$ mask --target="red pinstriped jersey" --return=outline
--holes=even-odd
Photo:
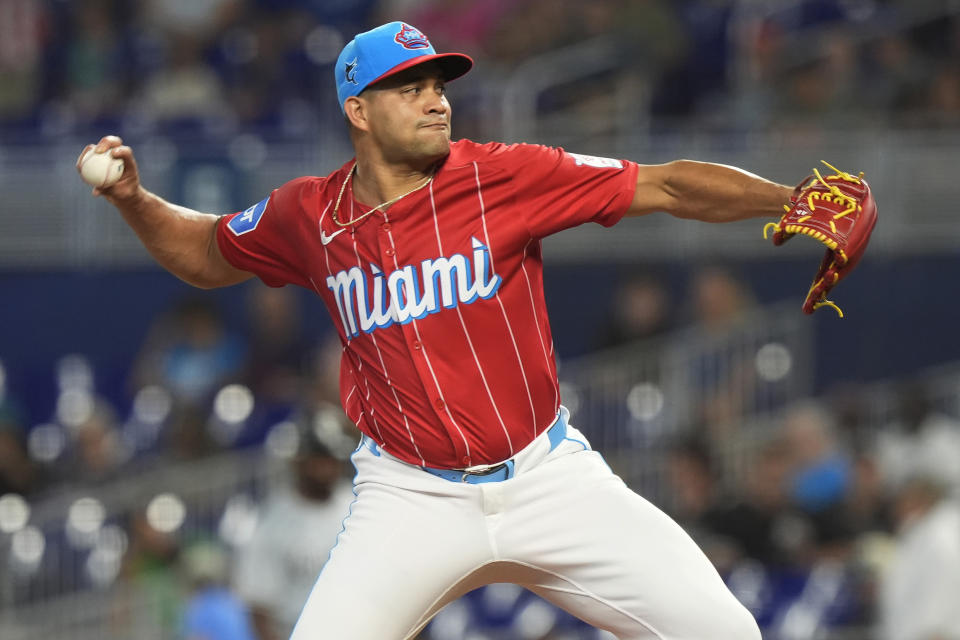
[[[463,140],[452,143],[450,153],[427,186],[347,229],[332,221],[332,209],[354,163],[353,159],[328,177],[305,177],[288,182],[255,206],[222,219],[216,236],[222,253],[234,267],[257,274],[268,286],[295,284],[312,290],[323,299],[342,341],[341,398],[348,417],[387,451],[408,463],[445,468],[460,468],[503,461],[519,451],[554,421],[560,402],[552,338],[542,287],[541,237],[589,221],[611,226],[625,214],[635,191],[638,166],[631,162],[579,155],[536,145],[479,144]],[[354,200],[348,184],[337,216],[342,221],[357,218],[370,209]]]

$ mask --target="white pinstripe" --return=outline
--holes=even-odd
[[[465,323],[460,306],[458,304],[455,308],[463,331],[477,367],[486,392],[506,438],[510,449],[510,457],[514,456],[514,450],[510,436],[499,410],[478,357],[470,335]],[[445,255],[443,248],[439,230],[438,219],[434,196],[433,184],[431,183],[429,188],[429,192],[434,224],[435,232],[437,240],[439,255]],[[491,271],[495,273],[493,268],[492,257],[491,258]]]
[[[541,345],[549,371],[552,365],[551,357],[553,352],[553,345],[551,340],[550,351],[550,355],[548,355],[542,329],[539,322],[536,311],[536,304],[534,298],[531,282],[527,271],[525,262],[527,255],[527,250],[530,244],[533,240],[532,239],[524,246],[521,266],[527,285],[533,315],[540,339]],[[555,405],[559,405],[559,387],[554,377],[555,399]]]
[[[536,415],[528,380],[513,330],[498,289],[495,296],[500,308],[517,357],[517,361],[522,375],[530,407],[533,433],[536,437],[537,424]],[[491,267],[491,272],[496,273],[492,244],[490,240],[485,217],[485,208],[479,176],[478,163],[474,160],[475,177],[477,188],[477,192],[481,213],[481,219]]]
[[[373,422],[375,430],[382,439],[382,432],[373,414],[373,408],[371,404],[371,418]],[[343,402],[345,411],[347,402],[352,395],[353,391],[358,389],[355,379],[353,388],[345,401]],[[370,391],[369,382],[364,375],[364,380],[367,390],[366,398],[369,404]],[[318,295],[321,295],[320,290],[313,278],[311,276],[309,279]],[[362,370],[362,360],[358,359],[358,372]],[[341,358],[346,351],[346,346],[343,346],[341,353]],[[327,261],[328,273],[330,268],[329,263],[329,258]]]
[[[427,465],[415,441],[407,416],[402,407],[400,400],[385,364],[381,349],[378,344],[375,332],[371,332],[370,336],[377,353],[388,386],[392,391],[399,413],[403,419],[404,424],[408,433],[408,437],[423,465]],[[358,246],[354,235],[350,234],[358,267],[362,270],[362,262],[359,255]],[[351,220],[354,216],[352,197],[350,202],[351,210]],[[373,406],[371,403],[371,417],[376,425],[376,420],[373,416]],[[367,382],[368,389],[367,398],[369,403],[369,382]],[[380,440],[381,444],[384,440],[381,434]],[[378,426],[378,433],[382,433]]]
[[[369,380],[364,375],[363,378],[366,389],[365,399],[370,409],[370,417],[373,423],[375,429],[382,442],[383,438],[382,431],[376,418],[375,413],[375,407],[370,402],[370,398],[371,392]],[[363,362],[361,358],[357,358],[358,365],[357,370],[358,373],[362,371]],[[359,388],[354,380],[354,390],[358,390]],[[342,350],[342,357],[346,352],[346,346]],[[351,394],[352,396],[353,391],[352,389]]]
[[[346,410],[346,406],[354,392],[359,388],[356,383],[356,379],[354,377],[354,384],[348,396],[343,400],[344,410]],[[378,424],[373,414],[373,410],[371,405],[371,417],[376,431],[382,440],[382,433]],[[369,404],[369,398],[370,394],[369,387],[369,382],[364,376],[364,381],[367,388],[366,398]],[[320,295],[320,291],[313,278],[309,277],[310,281],[313,286],[315,291]],[[358,360],[358,372],[362,370],[362,360]],[[341,351],[341,358],[343,358],[346,351],[346,346],[344,346]],[[358,421],[354,420],[355,424]]]
[[[417,320],[413,319],[411,323],[414,329],[417,341],[421,343],[421,350],[440,399],[444,404],[444,409],[450,420],[454,425],[463,442],[465,447],[466,455],[470,457],[470,449],[468,441],[459,425],[453,417],[444,395],[429,357],[426,346],[421,339]],[[393,258],[394,268],[399,270],[399,264],[396,257],[396,248],[392,234],[392,230],[387,232],[394,255]],[[384,211],[384,218],[385,222],[389,222],[388,214]]]
[[[375,415],[375,411],[373,406],[370,402],[370,397],[371,393],[369,381],[366,376],[362,376],[365,384],[366,390],[365,398],[371,409],[370,417],[373,423],[374,428],[381,442],[384,440],[381,429]],[[326,264],[328,271],[328,275],[332,275],[332,269],[330,263],[329,252],[326,246],[323,244],[324,255]],[[330,200],[324,210],[318,222],[318,226],[322,229],[322,223],[325,216],[330,207],[334,203]],[[362,371],[363,361],[357,357],[358,364],[357,369],[358,374]],[[343,357],[347,347],[343,346],[341,357]],[[352,341],[347,335],[347,346]],[[358,389],[354,378],[354,389]],[[316,289],[318,286],[310,279]],[[345,326],[344,333],[347,333]],[[399,409],[399,400],[397,400]]]

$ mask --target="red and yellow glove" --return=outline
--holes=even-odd
[[[863,172],[856,176],[839,170],[823,161],[834,173],[823,177],[817,169],[795,188],[790,205],[783,205],[786,212],[778,222],[764,225],[764,239],[772,226],[774,230],[772,238],[774,245],[780,245],[796,234],[808,235],[827,246],[826,253],[803,304],[803,311],[809,315],[822,306],[829,306],[844,316],[838,306],[826,298],[827,293],[854,268],[864,253],[877,218],[877,207],[868,184],[863,178]]]

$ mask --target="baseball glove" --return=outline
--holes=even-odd
[[[841,309],[825,296],[841,280],[849,274],[863,255],[876,222],[877,210],[869,185],[863,178],[862,171],[857,177],[840,170],[823,161],[835,173],[823,177],[817,169],[795,188],[790,205],[783,205],[786,212],[778,222],[771,222],[764,226],[764,239],[772,226],[774,231],[772,237],[773,245],[780,245],[796,234],[808,235],[827,246],[826,253],[803,304],[804,313],[811,314],[821,306],[830,306],[843,318]]]

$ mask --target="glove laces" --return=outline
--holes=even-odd
[[[834,214],[828,222],[833,233],[838,233],[835,221],[858,211],[862,211],[862,206],[855,197],[845,194],[836,184],[827,181],[842,181],[858,185],[862,183],[863,171],[856,176],[838,169],[824,160],[820,162],[834,172],[824,178],[817,168],[813,168],[814,182],[819,182],[828,192],[810,190],[807,197],[807,204],[811,212],[816,210],[815,200],[846,206],[844,210]],[[794,224],[785,225],[783,217],[780,222],[768,222],[763,229],[764,239],[771,229],[775,232],[780,229],[788,233],[801,233],[815,238],[826,244],[828,248],[835,253],[829,267],[832,272],[834,285],[840,276],[835,270],[847,263],[848,258],[844,251],[839,248],[837,240],[801,224],[813,216],[807,215],[797,218]],[[834,303],[826,298],[825,294],[821,294],[821,298],[813,303],[814,310],[824,306],[834,309],[841,318],[845,317],[842,310]],[[826,274],[813,283],[808,292],[808,297],[823,284]],[[788,214],[791,210],[791,205],[784,205],[784,209]]]
[[[828,183],[827,180],[841,180],[859,185],[864,174],[860,172],[859,176],[854,176],[846,172],[837,169],[822,159],[821,162],[835,172],[824,179],[817,168],[812,169],[818,181],[830,191],[830,195],[819,192],[811,192],[808,196],[808,204],[811,211],[815,210],[814,199],[831,201],[836,204],[846,204],[847,208],[833,216],[834,221],[862,209],[855,198],[844,193],[834,184]],[[836,234],[836,228],[834,222],[830,221],[832,231]]]

